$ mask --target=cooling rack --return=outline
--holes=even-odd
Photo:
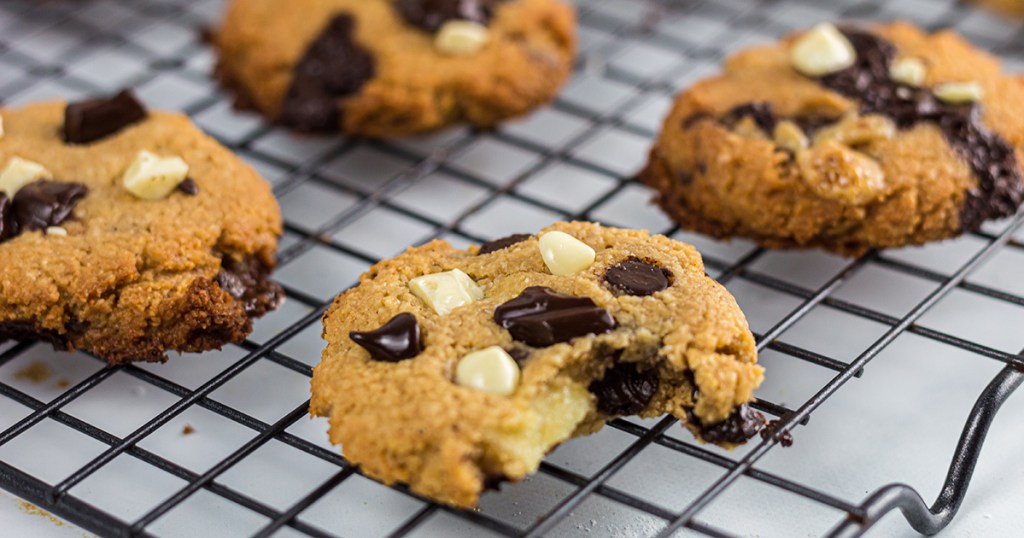
[[[197,32],[218,19],[221,1],[14,0],[0,4],[0,95],[7,106],[47,98],[73,99],[132,86],[151,107],[180,110],[260,170],[273,185],[287,219],[276,278],[287,290],[288,303],[259,322],[248,341],[218,352],[174,357],[168,364],[107,367],[93,356],[59,354],[37,343],[0,345],[0,487],[103,536],[839,536],[932,534],[951,522],[977,474],[955,532],[1006,535],[1024,532],[1012,500],[1024,494],[1024,474],[1014,464],[1023,445],[1005,415],[1024,411],[1017,398],[996,414],[1021,382],[1024,344],[1024,215],[988,225],[980,232],[926,248],[892,250],[848,260],[820,253],[769,252],[742,241],[724,244],[679,231],[649,204],[650,192],[629,178],[638,170],[675,92],[714,71],[725,54],[822,20],[907,18],[929,28],[952,27],[1003,58],[1011,70],[1024,60],[1022,23],[946,0],[800,2],[579,0],[581,48],[574,77],[553,105],[491,133],[457,128],[424,137],[385,142],[295,136],[234,109],[209,78],[213,59]],[[307,419],[308,381],[321,349],[319,318],[330,300],[376,260],[438,236],[462,246],[568,219],[585,219],[665,233],[699,246],[711,275],[730,288],[750,318],[768,375],[755,406],[774,418],[773,434],[732,452],[695,443],[673,418],[616,420],[595,436],[568,442],[549,456],[536,476],[486,495],[477,511],[457,511],[366,479],[326,442],[324,421]],[[796,442],[783,449],[786,433]]]

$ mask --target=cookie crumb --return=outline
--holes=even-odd
[[[191,435],[191,434],[195,433],[195,429],[189,424],[185,424],[181,432],[183,436]]]

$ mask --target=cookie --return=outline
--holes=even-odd
[[[282,290],[268,279],[282,226],[280,212],[268,185],[254,170],[191,124],[185,116],[148,111],[127,91],[110,98],[68,104],[52,102],[29,105],[19,109],[0,109],[3,130],[0,146],[0,340],[45,340],[60,349],[83,349],[115,363],[130,361],[162,361],[169,350],[196,352],[243,340],[252,329],[252,319],[279,305]]]
[[[760,430],[765,418],[747,406],[762,378],[752,335],[732,295],[704,272],[701,257],[692,247],[659,235],[574,222],[553,225],[536,236],[520,235],[460,251],[440,239],[381,262],[362,275],[359,285],[338,297],[323,317],[326,348],[312,379],[311,413],[329,418],[331,441],[342,446],[345,456],[368,475],[386,483],[404,482],[415,492],[458,507],[473,507],[484,489],[505,480],[516,481],[535,471],[546,453],[565,440],[597,431],[610,419],[625,415],[651,417],[671,412],[701,440],[730,447],[743,442]]]
[[[976,230],[987,220],[1013,215],[1022,200],[1021,144],[1024,138],[1024,80],[1001,73],[999,62],[949,31],[928,34],[906,23],[837,28],[826,23],[776,44],[743,51],[727,60],[723,74],[698,83],[679,96],[651,152],[650,161],[640,178],[659,192],[658,204],[684,227],[720,238],[745,237],[771,248],[817,247],[844,254],[857,255],[867,249],[919,244]]]
[[[300,0],[284,3],[273,0],[234,0],[213,40],[219,52],[218,76],[239,98],[241,104],[253,106],[273,121],[300,131],[338,131],[375,137],[407,135],[462,122],[488,128],[551,100],[569,74],[575,48],[573,8],[556,0]]]
[[[970,0],[976,5],[1018,17],[1024,15],[1024,1],[1020,0]]]

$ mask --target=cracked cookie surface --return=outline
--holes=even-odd
[[[0,275],[0,339],[32,339],[46,341],[61,349],[83,349],[115,363],[137,360],[161,361],[167,351],[202,351],[243,340],[252,329],[252,319],[277,306],[283,296],[279,287],[268,280],[281,230],[280,212],[268,185],[252,168],[200,131],[185,116],[146,111],[125,93],[111,100],[100,100],[69,106],[56,102],[1,109],[4,133],[0,141],[0,167],[11,171],[11,162],[29,162],[45,168],[48,178],[21,185],[6,206],[0,193]],[[183,160],[188,178],[165,186],[171,192],[159,198],[145,186],[132,193],[123,179],[142,151]],[[132,177],[147,181],[168,181],[167,169],[149,168]],[[15,170],[0,179],[0,188],[14,190],[12,178],[33,178]],[[153,160],[138,166],[157,166]],[[136,192],[153,196],[142,200]]]
[[[606,421],[621,415],[657,416],[669,412],[701,439],[728,446],[741,443],[759,430],[764,418],[746,406],[762,378],[753,337],[732,295],[705,274],[700,255],[690,246],[659,235],[577,222],[555,224],[536,236],[520,235],[461,251],[442,241],[432,242],[375,265],[361,277],[359,285],[338,297],[323,317],[327,346],[312,379],[311,413],[329,417],[331,441],[341,445],[346,458],[385,483],[405,482],[417,493],[460,507],[474,507],[484,489],[502,480],[518,480],[535,471],[545,454],[566,439],[598,431]],[[554,275],[550,267],[564,268],[567,258],[576,270],[570,274]]]
[[[794,46],[807,32],[786,37],[777,44],[742,51],[726,61],[723,74],[700,82],[678,97],[640,177],[659,192],[658,204],[683,226],[720,238],[745,237],[772,248],[817,247],[852,256],[873,247],[896,247],[943,239],[976,229],[986,220],[1013,215],[1024,196],[1020,156],[1024,135],[1024,80],[1002,73],[998,61],[949,31],[928,34],[906,23],[840,28],[856,55],[849,67],[826,75],[808,76],[795,69],[792,58]],[[956,93],[965,87],[978,93],[973,102]],[[909,79],[905,71],[908,58],[913,69]]]
[[[301,131],[336,131],[376,137],[398,136],[430,130],[462,122],[488,128],[505,119],[521,115],[551,100],[569,73],[575,48],[574,13],[571,7],[556,0],[300,0],[286,4],[272,0],[234,0],[213,40],[219,52],[218,76],[247,105],[251,105],[272,120]],[[458,54],[446,53],[438,48],[444,32],[455,35],[449,39]],[[439,25],[452,20],[467,23],[450,32]]]

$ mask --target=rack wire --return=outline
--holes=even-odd
[[[1005,340],[976,339],[941,323],[921,323],[953,295],[989,300],[1013,311],[1024,309],[1023,293],[997,279],[974,278],[992,266],[991,260],[1024,252],[1023,213],[937,250],[873,252],[854,260],[837,260],[823,255],[776,254],[739,242],[728,246],[680,232],[646,202],[650,193],[629,178],[641,163],[674,93],[714,69],[727,53],[820,20],[910,18],[931,29],[952,26],[1002,57],[1010,66],[1021,64],[1020,24],[951,2],[840,0],[825,7],[813,2],[579,0],[582,46],[574,78],[553,106],[492,133],[457,128],[432,136],[389,142],[297,137],[230,108],[230,100],[209,79],[211,52],[195,36],[218,18],[220,1],[151,0],[133,2],[16,0],[0,5],[0,96],[8,106],[48,97],[74,98],[134,86],[150,105],[181,110],[253,164],[275,185],[287,222],[276,277],[285,286],[289,302],[258,324],[242,346],[197,357],[175,357],[166,365],[110,366],[79,352],[74,358],[48,352],[31,342],[0,346],[0,486],[101,536],[174,535],[183,533],[183,521],[206,516],[231,522],[224,535],[292,536],[442,534],[522,536],[582,534],[739,536],[730,519],[704,517],[742,487],[757,487],[827,510],[829,524],[812,535],[860,536],[892,510],[901,510],[912,529],[933,534],[948,524],[964,499],[983,441],[999,408],[1024,380],[1024,357]],[[733,454],[687,440],[672,417],[650,420],[618,419],[608,425],[599,444],[574,439],[572,455],[602,453],[584,466],[554,454],[542,464],[539,475],[500,493],[487,494],[481,511],[461,511],[422,500],[401,485],[390,489],[361,478],[360,472],[324,441],[322,422],[306,422],[306,381],[319,357],[319,319],[332,298],[379,258],[395,254],[406,245],[441,237],[463,246],[513,232],[532,231],[555,220],[586,219],[639,227],[700,243],[709,272],[738,295],[744,307],[757,308],[756,298],[784,306],[764,318],[756,332],[762,354],[777,354],[807,365],[819,380],[794,406],[759,394],[755,407],[775,417],[772,433]],[[915,489],[903,484],[882,485],[860,499],[835,494],[762,464],[791,432],[800,447],[811,417],[857,380],[879,370],[872,361],[906,334],[978,359],[988,359],[1001,367],[975,402],[936,502],[929,508]],[[656,450],[672,464],[701,467],[709,478],[677,503],[665,503],[620,481],[647,453]],[[793,336],[794,328],[824,309],[880,327],[865,344],[825,353]],[[167,433],[179,427],[185,416],[220,424],[219,429],[242,432],[201,464],[154,440],[185,441]],[[901,310],[863,302],[843,290],[864,275],[881,270],[927,290]],[[75,362],[58,388],[39,389],[16,375],[34,356],[58,371]],[[252,481],[271,461],[286,473],[313,475],[285,499],[267,491],[289,487]],[[49,463],[29,463],[71,433],[87,454],[71,459],[56,472]],[[612,513],[612,525],[580,523],[580,514]],[[756,295],[748,304],[738,290],[754,287],[776,299]],[[784,255],[787,271],[774,271],[771,265]],[[341,525],[324,513],[341,512],[348,520]],[[267,393],[289,395],[271,407]]]

